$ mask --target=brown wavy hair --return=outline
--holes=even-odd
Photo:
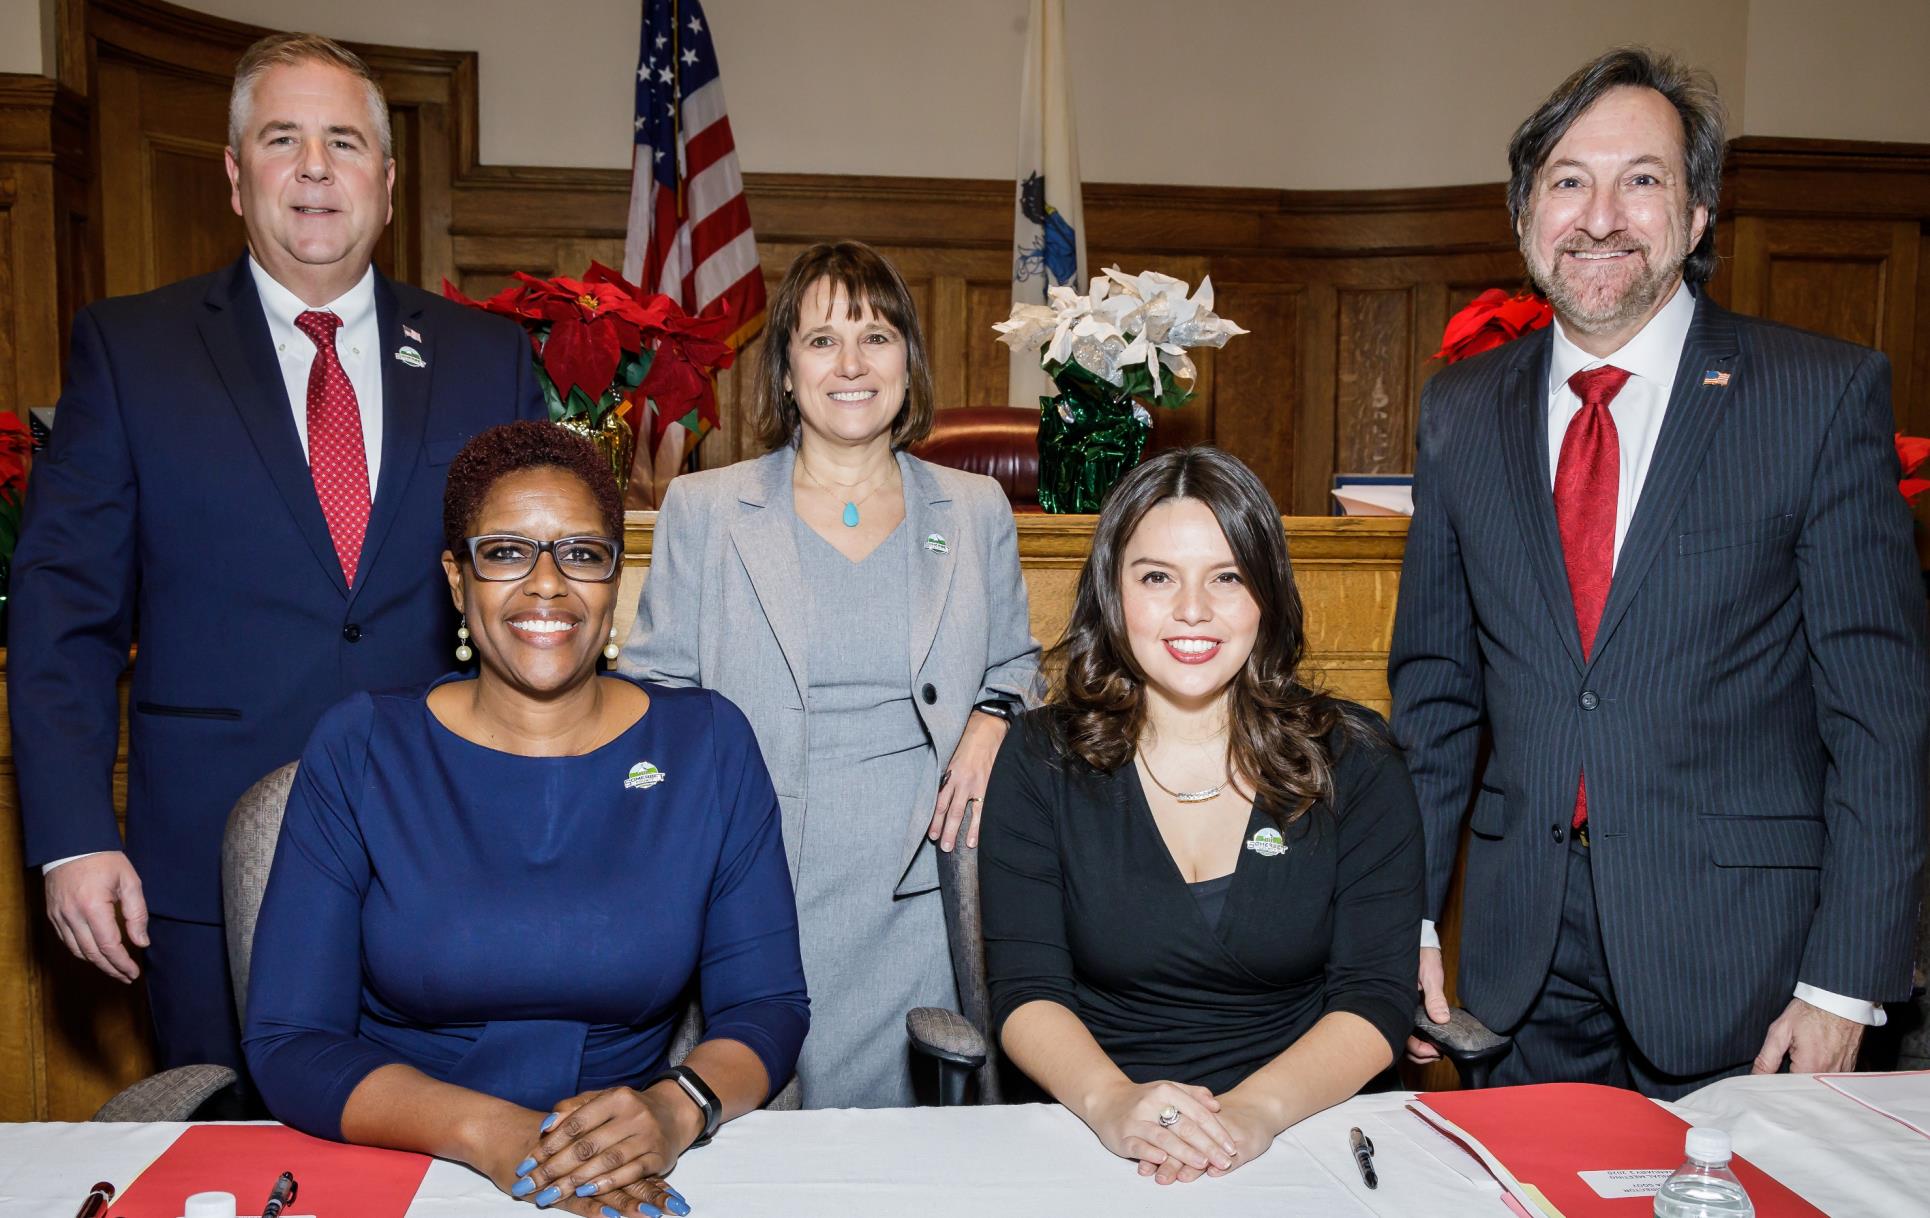
[[[1052,680],[1050,723],[1061,751],[1101,771],[1114,771],[1130,763],[1145,725],[1145,676],[1134,659],[1126,630],[1121,590],[1124,549],[1146,515],[1153,507],[1173,499],[1195,499],[1210,508],[1227,540],[1242,579],[1260,609],[1258,636],[1246,663],[1231,685],[1228,710],[1230,759],[1235,773],[1252,784],[1256,801],[1283,827],[1333,794],[1332,759],[1323,740],[1337,728],[1356,728],[1335,699],[1313,688],[1300,671],[1305,649],[1303,604],[1293,580],[1281,517],[1267,490],[1247,466],[1218,448],[1200,446],[1162,452],[1130,471],[1106,498],[1064,635],[1045,657]]]

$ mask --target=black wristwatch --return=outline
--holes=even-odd
[[[993,698],[978,702],[972,709],[1000,719],[1009,725],[1015,716],[1015,703],[1009,699]]]
[[[646,1083],[643,1090],[665,1080],[674,1081],[703,1114],[704,1124],[700,1136],[692,1143],[692,1147],[703,1146],[713,1138],[722,1118],[722,1105],[715,1093],[694,1071],[683,1065],[673,1065],[659,1072]]]

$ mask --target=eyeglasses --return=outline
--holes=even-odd
[[[516,535],[499,534],[470,537],[465,540],[475,575],[483,581],[513,581],[525,578],[533,572],[542,553],[548,550],[557,568],[567,579],[583,582],[605,582],[615,574],[620,552],[618,543],[612,539],[599,536],[572,536],[543,541]]]

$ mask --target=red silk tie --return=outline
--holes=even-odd
[[[1619,439],[1609,405],[1631,376],[1626,370],[1607,365],[1575,373],[1567,383],[1583,403],[1564,435],[1556,470],[1553,494],[1565,565],[1584,658],[1591,654],[1612,578],[1620,473]],[[1580,775],[1572,828],[1579,830],[1587,820],[1585,777]]]
[[[343,321],[336,314],[323,311],[305,311],[295,318],[295,325],[315,343],[317,352],[310,371],[306,409],[309,462],[317,495],[347,583],[353,587],[370,512],[371,497],[361,415],[356,393],[338,357],[334,338]]]

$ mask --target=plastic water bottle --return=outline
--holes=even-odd
[[[1698,1127],[1689,1129],[1685,1142],[1685,1161],[1667,1180],[1656,1197],[1653,1210],[1654,1218],[1754,1218],[1755,1208],[1729,1165],[1732,1155],[1731,1139],[1724,1130]]]

